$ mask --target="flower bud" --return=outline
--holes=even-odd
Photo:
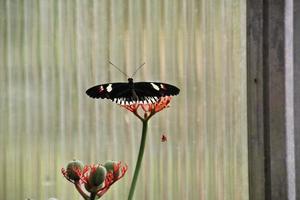
[[[90,182],[88,182],[84,184],[85,189],[90,192],[92,192],[90,193],[96,192],[100,189],[104,187],[104,182],[99,186],[93,186],[88,183]]]
[[[67,166],[66,169],[67,177],[71,179],[71,180],[78,181],[79,181],[80,178],[78,173],[76,172],[81,171],[82,171],[82,170],[84,166],[82,162],[78,160],[73,159],[75,160],[70,161]]]
[[[105,169],[106,167],[107,172],[111,172],[113,174],[114,178],[118,178],[119,176],[119,169],[115,170],[115,166],[119,163],[115,161],[107,161],[104,165]]]
[[[91,170],[89,177],[89,181],[88,181],[91,186],[99,186],[104,182],[106,175],[107,172],[105,167],[104,167],[100,165],[97,166]]]

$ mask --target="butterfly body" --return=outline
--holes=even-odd
[[[132,78],[128,78],[128,82],[107,83],[105,84],[97,85],[88,89],[86,92],[87,95],[93,98],[109,99],[121,105],[139,103],[147,104],[148,103],[154,103],[158,101],[160,97],[167,96],[173,96],[179,94],[180,89],[175,86],[169,84],[157,82],[134,82]]]

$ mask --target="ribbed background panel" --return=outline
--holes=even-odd
[[[68,0],[0,0],[0,178],[0,199],[17,200],[28,198],[42,200],[54,197],[62,200],[81,199],[72,184],[68,183],[61,174],[60,170],[69,160],[76,158],[88,163],[103,163],[109,159],[120,160],[128,164],[129,169],[126,175],[106,193],[104,200],[122,200],[127,198],[139,147],[142,124],[133,114],[108,101],[91,99],[85,94],[85,90],[98,83],[127,81],[126,77],[108,64],[108,59],[117,65],[130,76],[141,63],[146,62],[145,66],[136,73],[135,81],[161,81],[176,85],[181,89],[180,95],[174,98],[169,108],[154,116],[150,121],[145,153],[134,199],[146,200],[248,200],[246,86],[246,1],[242,0]],[[168,135],[168,142],[162,143],[160,139],[162,134]]]

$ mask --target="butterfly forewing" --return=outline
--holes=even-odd
[[[162,97],[163,96],[171,96],[178,95],[180,90],[175,86],[169,84],[157,82],[138,82],[134,83],[134,88],[138,96]]]
[[[86,92],[87,95],[93,98],[100,98],[104,99],[105,98],[110,99],[117,98],[117,96],[121,93],[129,93],[130,91],[129,86],[128,88],[128,83],[109,83],[105,84],[99,85],[89,88]]]

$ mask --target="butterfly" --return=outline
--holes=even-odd
[[[88,89],[86,92],[87,95],[93,98],[109,99],[118,104],[125,105],[129,105],[137,103],[142,104],[150,104],[159,101],[160,97],[169,96],[173,96],[179,94],[180,89],[175,86],[169,84],[158,82],[134,82],[132,78],[128,78],[128,82],[108,83],[94,86]],[[122,73],[127,77],[129,76],[116,66],[116,65],[109,61],[109,63]],[[141,64],[135,71],[132,76],[133,77],[136,73],[145,63]]]
[[[170,84],[158,82],[134,82],[132,78],[128,78],[128,82],[124,82],[108,83],[94,86],[90,88],[85,93],[92,98],[109,99],[118,104],[125,105],[129,105],[137,103],[144,104],[150,104],[159,101],[160,97],[178,95],[181,90],[177,87]]]

